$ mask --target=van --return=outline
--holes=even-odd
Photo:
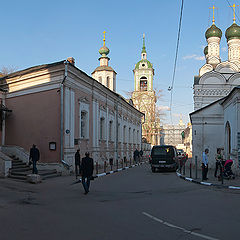
[[[177,168],[177,162],[178,157],[177,156],[177,152],[175,147],[170,145],[159,145],[157,146],[153,146],[152,150],[151,151],[151,158],[150,163],[151,161],[151,166],[152,172],[155,172],[157,168],[158,169],[167,169],[176,170]]]

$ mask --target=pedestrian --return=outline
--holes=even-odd
[[[29,162],[33,164],[33,166],[32,173],[34,174],[38,174],[38,170],[37,169],[36,164],[40,157],[40,153],[38,149],[35,144],[33,144],[31,150],[30,148]]]
[[[143,158],[143,150],[141,149],[139,153],[139,154],[141,158],[141,162]]]
[[[75,168],[76,178],[77,180],[77,176],[80,175],[80,152],[79,154],[80,149],[77,149],[77,152],[75,154]]]
[[[136,149],[135,148],[134,155],[134,159],[135,163],[137,163],[139,159],[139,151]]]
[[[217,148],[217,153],[215,158],[216,160],[216,164],[214,176],[217,177],[217,172],[219,167],[220,172],[220,176],[222,171],[223,156],[221,152],[221,148]]]
[[[203,151],[202,160],[202,181],[205,180],[209,179],[207,178],[208,168],[208,157],[209,149],[206,148],[204,152]]]
[[[81,168],[82,182],[85,192],[85,194],[88,194],[90,186],[90,181],[92,178],[94,167],[93,159],[89,157],[89,152],[86,152],[85,155],[87,157],[82,158]]]

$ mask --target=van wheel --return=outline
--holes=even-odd
[[[156,168],[154,167],[152,167],[152,172],[155,173],[156,172]]]

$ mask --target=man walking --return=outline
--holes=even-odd
[[[203,151],[202,160],[202,181],[209,179],[207,178],[208,166],[208,155],[207,155],[209,151],[208,149],[205,149],[204,153]]]
[[[79,148],[75,154],[75,166],[76,180],[77,178],[77,177],[80,173],[80,152],[79,154],[80,149]]]
[[[86,152],[85,155],[87,157],[82,158],[81,171],[82,178],[82,182],[85,192],[85,194],[88,194],[90,186],[90,181],[92,177],[93,173],[94,167],[93,159],[89,157],[89,152]]]
[[[135,149],[134,154],[134,160],[136,164],[139,160],[139,153],[138,149]]]
[[[37,169],[36,164],[40,157],[40,153],[35,144],[33,144],[31,150],[30,148],[30,152],[29,161],[32,161],[33,167],[32,173],[34,174],[38,174],[38,170]]]

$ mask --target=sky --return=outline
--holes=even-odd
[[[161,96],[157,103],[158,106],[166,115],[161,119],[162,123],[171,123],[169,110],[170,102],[170,93],[167,88],[171,86],[176,48],[179,19],[180,14],[181,0],[144,0],[119,1],[107,0],[74,0],[70,1],[54,0],[29,1],[25,0],[19,1],[9,1],[1,1],[1,10],[0,20],[1,24],[0,67],[8,67],[20,70],[33,66],[64,60],[68,57],[74,57],[78,68],[90,75],[99,64],[98,59],[101,55],[97,52],[103,46],[103,31],[106,31],[106,45],[110,50],[109,56],[110,60],[109,64],[117,73],[117,92],[127,98],[127,92],[134,91],[134,81],[133,70],[136,63],[141,59],[142,36],[145,32],[146,40],[147,59],[152,63],[155,70],[154,83],[154,89],[162,91]],[[173,97],[171,113],[173,123],[178,123],[182,114],[184,123],[189,122],[189,113],[193,111],[193,81],[194,75],[198,75],[199,68],[206,63],[202,49],[206,46],[205,32],[212,23],[212,12],[209,8],[215,5],[216,24],[223,32],[220,47],[220,56],[223,61],[227,60],[227,45],[225,37],[225,31],[232,24],[233,14],[228,2],[232,5],[234,3],[240,5],[240,1],[224,0],[185,0],[184,5],[177,66],[173,90]],[[240,16],[239,7],[235,13]]]

